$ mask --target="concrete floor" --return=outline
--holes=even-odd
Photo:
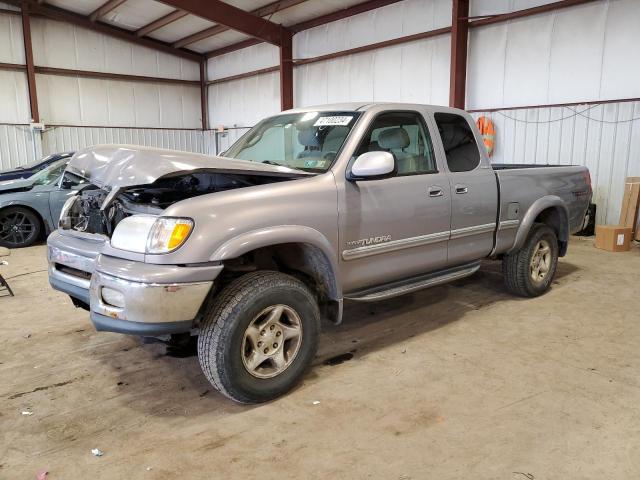
[[[372,478],[377,479],[625,479],[640,478],[640,248],[624,254],[597,251],[589,239],[573,239],[568,257],[562,259],[552,290],[541,298],[526,301],[504,293],[498,263],[490,263],[470,279],[382,303],[348,306],[343,327],[326,327],[316,364],[299,388],[277,402],[251,407],[235,405],[212,390],[199,369],[196,357],[176,358],[166,356],[164,345],[142,344],[135,338],[94,331],[85,311],[74,309],[66,297],[48,288],[44,246],[14,251],[2,273],[13,279],[16,298],[0,298],[0,479],[29,479],[44,468],[50,472],[48,479],[209,479],[213,478],[306,479]],[[338,365],[324,365],[325,359],[354,350],[354,358]],[[105,451],[99,459],[90,453],[93,447]]]

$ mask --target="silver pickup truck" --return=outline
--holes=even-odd
[[[472,118],[464,111],[432,105],[375,104],[343,104],[291,110],[261,121],[220,157],[130,146],[97,146],[75,153],[67,169],[68,174],[83,178],[87,185],[65,203],[58,228],[48,237],[49,277],[52,287],[70,295],[75,305],[86,308],[97,330],[161,337],[198,334],[198,352],[201,368],[214,387],[237,402],[254,403],[271,400],[292,388],[310,364],[317,349],[321,319],[341,323],[344,301],[363,302],[377,301],[469,276],[479,269],[482,258],[502,259],[507,290],[529,298],[546,292],[554,276],[558,258],[566,254],[570,233],[579,229],[591,197],[589,170],[580,166],[491,165]]]

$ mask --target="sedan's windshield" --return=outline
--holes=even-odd
[[[65,159],[53,163],[46,168],[36,173],[30,177],[30,180],[33,180],[33,185],[46,185],[54,183],[62,174],[69,160]]]
[[[356,112],[341,112],[328,111],[324,112],[309,112],[286,114],[265,119],[254,127],[234,144],[225,154],[225,157],[283,166],[307,171],[324,172],[329,168],[345,141],[360,114]]]

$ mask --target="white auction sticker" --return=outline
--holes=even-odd
[[[314,124],[315,127],[322,126],[345,126],[349,124],[353,117],[351,116],[327,116],[318,118]]]

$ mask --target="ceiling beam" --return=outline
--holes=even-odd
[[[160,0],[161,2],[187,11],[195,15],[212,22],[217,23],[250,36],[275,45],[280,45],[281,30],[281,26],[276,24],[231,5],[218,0],[207,0],[206,2],[199,0]]]
[[[89,15],[89,19],[94,22],[105,15],[113,10],[125,2],[127,0],[108,0]]]
[[[173,43],[173,47],[180,48],[221,33],[230,30],[229,27],[222,25],[216,25],[180,39]],[[263,17],[272,15],[278,12],[305,2],[309,0],[279,0],[249,12],[256,16]]]
[[[136,36],[134,32],[98,21],[92,23],[88,16],[81,15],[49,4],[40,4],[32,0],[27,2],[30,8],[30,14],[35,14],[76,25],[91,30],[140,45],[184,58],[193,61],[199,62],[203,56],[195,52],[183,49],[179,49],[173,48],[170,44],[149,38]],[[21,4],[20,0],[2,0],[6,3],[18,6]]]
[[[162,17],[142,27],[136,31],[136,35],[139,37],[145,36],[152,32],[161,28],[182,18],[189,13],[183,10],[177,9]],[[175,48],[181,48],[179,47],[174,47]]]

